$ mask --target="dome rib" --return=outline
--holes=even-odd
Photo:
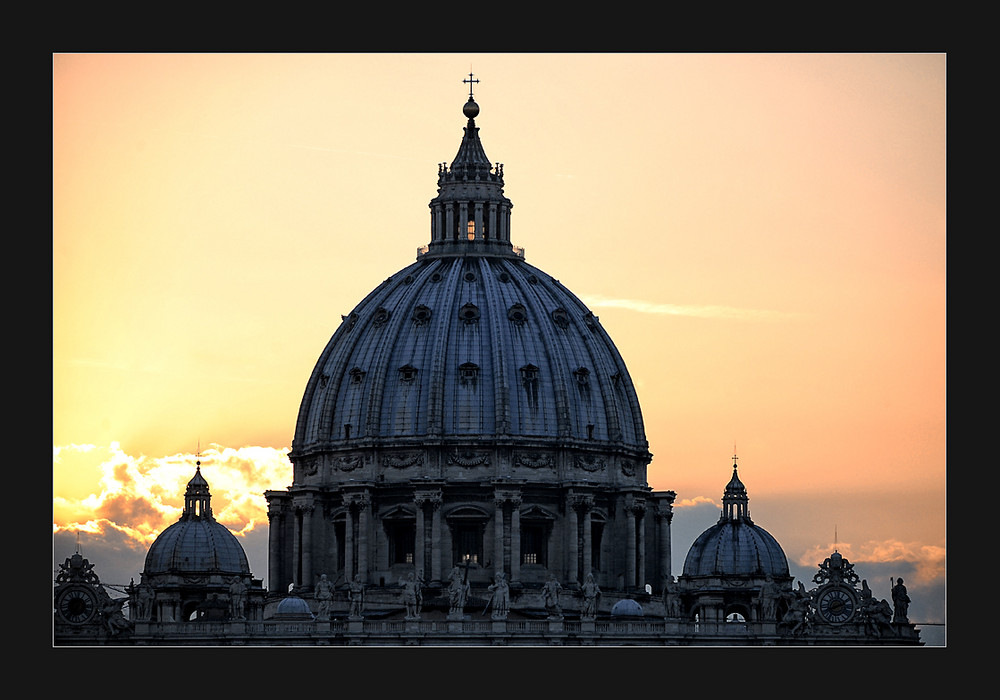
[[[367,346],[374,348],[374,355],[368,354],[373,380],[366,392],[368,405],[365,432],[366,436],[378,436],[402,432],[404,423],[416,426],[420,408],[421,389],[424,384],[426,368],[413,353],[412,337],[407,337],[403,329],[411,322],[407,309],[413,293],[407,294],[407,289],[413,286],[404,284],[409,268],[393,276],[393,285],[387,288],[376,310],[381,307],[390,310],[390,318],[369,335]],[[416,377],[412,384],[401,385],[398,374],[401,368],[408,366],[416,368]],[[382,404],[388,400],[392,406],[405,395],[402,408],[407,410],[386,417]]]
[[[511,323],[506,314],[500,315],[506,308],[501,287],[502,283],[497,278],[498,274],[487,258],[479,258],[480,273],[487,301],[487,308],[493,310],[488,320],[491,326],[491,344],[490,351],[492,382],[488,384],[493,390],[494,433],[498,435],[507,435],[510,431],[510,386],[508,380],[509,374],[507,353],[503,349],[511,346],[511,342],[503,343]]]
[[[553,353],[554,349],[567,350],[557,336],[551,317],[551,312],[560,306],[551,289],[542,281],[548,276],[531,266],[525,265],[525,271],[530,273],[523,283],[522,288],[535,311],[536,325],[547,372],[542,373],[541,381],[548,381],[553,393],[557,437],[564,438],[570,437],[572,433],[572,420],[570,410],[570,400],[567,391],[568,382],[571,376],[565,356],[565,352]],[[532,275],[536,281],[531,283]]]
[[[432,309],[432,318],[433,334],[427,346],[427,352],[430,362],[430,389],[428,393],[428,434],[438,436],[444,434],[444,407],[445,403],[444,390],[445,357],[440,353],[434,353],[433,348],[440,346],[448,336],[451,325],[456,321],[454,315],[447,312],[451,305],[442,299],[444,295],[442,290],[450,288],[450,283],[445,276],[440,282],[432,282],[429,275],[425,279],[421,290],[428,289],[426,305]],[[446,263],[442,260],[434,260],[431,274],[443,275],[441,269]]]
[[[526,264],[510,269],[511,303],[519,303],[526,308],[526,318],[523,324],[510,328],[509,335],[518,358],[512,370],[519,373],[522,367],[532,366],[549,368],[545,342],[536,343],[534,338],[543,336],[542,325],[544,321],[539,312],[541,304],[537,299],[527,277],[522,273],[529,268]],[[536,395],[538,400],[533,409],[523,379],[517,383],[518,424],[526,435],[548,435],[549,417],[556,415],[556,407],[552,400],[555,391],[542,390],[553,386],[553,372],[540,370],[536,383]]]

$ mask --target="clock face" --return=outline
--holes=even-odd
[[[831,588],[821,594],[818,606],[819,611],[825,620],[834,624],[844,623],[852,618],[856,609],[856,605],[853,595],[843,588]]]
[[[60,593],[57,605],[58,610],[64,619],[73,624],[82,624],[87,622],[95,616],[97,608],[96,594],[88,587],[80,586],[74,586],[66,589]]]

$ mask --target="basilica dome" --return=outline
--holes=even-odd
[[[323,352],[309,382],[296,433],[296,449],[372,440],[423,440],[430,437],[460,441],[482,436],[594,441],[644,451],[646,443],[636,395],[623,362],[610,338],[584,304],[556,280],[519,258],[500,256],[437,257],[426,255],[379,286],[351,312]]]
[[[144,575],[150,578],[159,574],[187,574],[232,576],[250,574],[249,563],[243,548],[235,536],[223,525],[215,520],[211,511],[208,485],[201,473],[199,465],[194,476],[187,485],[184,511],[180,519],[161,533],[148,550],[145,562]]]
[[[588,451],[584,464],[592,472],[603,471],[595,465],[620,458],[626,475],[643,483],[649,457],[638,397],[621,355],[595,315],[558,280],[526,262],[523,250],[511,245],[509,226],[511,203],[503,194],[503,168],[487,159],[473,119],[480,111],[471,97],[462,111],[469,119],[459,150],[450,166],[438,166],[438,195],[430,203],[432,240],[418,251],[417,260],[383,281],[346,316],[322,352],[309,379],[299,411],[290,459],[300,468],[295,477],[301,482],[330,464],[319,456],[337,454],[348,460],[357,448],[423,446],[432,441],[470,460],[476,448],[516,441],[521,448],[571,444]]]
[[[651,459],[636,391],[620,353],[598,319],[578,297],[552,276],[526,261],[523,249],[511,244],[511,201],[505,196],[503,166],[487,158],[475,120],[481,113],[471,91],[462,111],[466,124],[455,159],[437,166],[437,194],[429,201],[430,239],[420,238],[415,261],[385,278],[343,318],[317,359],[300,402],[290,456],[293,483],[286,491],[269,491],[269,579],[272,592],[287,592],[289,583],[307,592],[322,575],[371,586],[389,596],[395,583],[414,574],[432,590],[442,587],[457,566],[475,591],[502,575],[513,590],[512,608],[532,606],[530,595],[519,601],[516,592],[542,585],[551,575],[570,587],[592,572],[599,585],[636,589],[664,579],[669,565],[669,518],[674,492],[650,492],[646,471]]]
[[[683,573],[684,577],[728,577],[737,576],[785,578],[789,576],[787,560],[781,546],[773,536],[752,521],[747,508],[748,499],[745,487],[739,478],[735,464],[732,477],[726,488],[723,498],[723,511],[718,522],[699,535],[689,550],[684,564]]]

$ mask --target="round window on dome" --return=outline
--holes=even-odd
[[[412,316],[413,321],[418,325],[421,325],[428,322],[431,318],[432,312],[430,308],[421,304],[414,308]]]
[[[508,316],[509,320],[519,325],[523,324],[527,318],[527,309],[521,304],[517,303],[517,304],[512,305],[508,311]]]
[[[459,318],[464,322],[468,324],[477,322],[480,317],[480,312],[478,307],[471,303],[467,303],[459,310]]]
[[[568,327],[570,322],[569,315],[565,309],[561,308],[558,308],[552,311],[551,316],[556,325],[564,329]]]

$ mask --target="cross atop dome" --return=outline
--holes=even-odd
[[[469,102],[473,101],[473,88],[472,84],[481,82],[479,79],[473,79],[473,74],[471,71],[469,74],[469,79],[463,79],[463,83],[467,83],[470,85],[469,92]]]
[[[480,83],[479,79],[473,79],[473,73],[469,72],[469,79],[464,79],[463,83],[469,83],[469,98],[463,108],[463,113],[469,120],[469,127],[474,128],[474,119],[479,113],[479,105],[474,101],[473,92],[473,83]]]

